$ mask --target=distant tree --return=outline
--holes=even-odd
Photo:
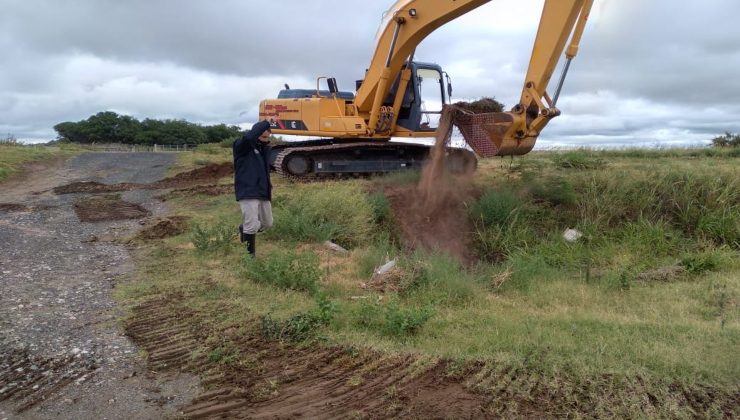
[[[64,122],[58,124],[53,127],[58,135],[57,140],[65,142],[82,143],[90,143],[85,133],[83,132],[81,123],[69,122]]]
[[[228,126],[224,124],[217,124],[219,125],[209,126],[203,127],[207,138],[207,143],[217,143],[226,140],[234,139],[239,136],[240,130],[238,126]]]
[[[151,144],[196,144],[205,143],[207,139],[205,132],[199,125],[182,120],[166,120],[162,121],[158,120],[147,119],[141,123],[141,130],[136,139],[136,143]]]
[[[740,147],[740,134],[733,134],[729,132],[725,132],[725,134],[721,136],[716,137],[712,139],[712,143],[714,147]]]
[[[164,120],[157,120],[148,118],[141,122],[132,116],[120,115],[112,111],[104,111],[91,116],[85,120],[77,122],[64,122],[53,126],[58,135],[57,140],[66,142],[85,143],[103,142],[108,143],[143,144],[187,144],[216,143],[236,138],[241,130],[236,126],[229,126],[222,124],[211,126],[203,126],[180,119]]]

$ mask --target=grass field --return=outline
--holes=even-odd
[[[0,143],[0,182],[18,171],[25,162],[42,160],[54,157],[68,157],[75,153],[78,147],[65,145],[63,146],[47,146]]]
[[[466,205],[478,263],[466,266],[442,253],[406,250],[402,245],[381,186],[414,181],[412,173],[387,178],[296,184],[275,177],[275,228],[258,236],[258,259],[248,260],[234,233],[240,217],[232,195],[180,197],[167,201],[176,214],[189,217],[192,232],[141,246],[137,251],[140,270],[137,281],[119,289],[119,299],[130,304],[173,293],[184,296],[183,305],[217,325],[240,325],[260,318],[265,336],[310,346],[341,345],[367,347],[387,353],[409,353],[449,359],[462,366],[473,361],[485,364],[487,372],[526,372],[542,382],[571,386],[575,393],[598,389],[594,414],[645,415],[636,408],[648,394],[662,401],[659,417],[692,417],[698,414],[671,403],[674,389],[699,389],[722,406],[737,400],[740,377],[740,210],[740,165],[733,149],[646,150],[541,152],[514,159],[481,160],[474,182],[478,193]],[[182,168],[228,159],[229,149],[212,148],[183,156]],[[398,260],[384,291],[373,286],[372,271],[388,259]],[[481,374],[469,382],[481,392],[495,392],[497,385]],[[346,254],[333,253],[321,244],[330,239],[350,249]],[[566,228],[576,228],[583,236],[572,243],[561,237]],[[717,414],[710,409],[699,416]],[[525,387],[510,392],[527,392]]]
[[[648,417],[679,418],[737,416],[740,393],[740,251],[740,172],[738,148],[537,152],[516,159],[483,159],[472,181],[475,193],[465,200],[463,215],[470,227],[465,233],[475,261],[462,262],[441,252],[406,248],[386,189],[416,184],[420,174],[408,172],[380,178],[298,184],[274,177],[274,228],[258,236],[258,259],[249,260],[235,237],[239,214],[232,195],[178,194],[166,201],[175,214],[188,218],[190,230],[172,238],[134,242],[139,270],[136,281],[117,287],[118,298],[128,306],[164,297],[189,314],[196,314],[205,337],[198,350],[226,369],[252,359],[226,331],[242,334],[257,324],[262,338],[309,349],[337,346],[375,351],[387,356],[414,354],[411,373],[442,357],[449,376],[464,377],[465,387],[479,395],[497,396],[489,409],[494,413],[521,416],[536,390],[539,402],[550,399],[550,407],[539,412],[557,416]],[[0,144],[0,181],[30,161],[69,156],[82,150],[74,147],[34,147]],[[181,153],[169,174],[230,160],[230,149],[208,144],[191,153]],[[372,276],[375,269],[392,258],[397,266],[383,277]],[[562,237],[566,228],[576,229],[582,236],[571,243]],[[339,254],[322,245],[328,239],[350,250]],[[360,370],[372,370],[375,361]]]

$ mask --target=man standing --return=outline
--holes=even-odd
[[[273,222],[271,204],[271,193],[272,189],[269,164],[271,149],[269,142],[271,134],[270,125],[266,120],[257,123],[239,139],[235,141],[232,147],[233,151],[236,199],[240,206],[243,222],[239,227],[241,242],[247,242],[247,251],[251,256],[255,256],[255,239],[257,231],[262,231],[272,226]]]

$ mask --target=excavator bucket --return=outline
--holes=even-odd
[[[480,157],[487,157],[513,155],[522,155],[531,151],[535,143],[535,138],[529,137],[517,139],[510,135],[506,135],[515,120],[512,114],[507,112],[497,112],[493,113],[457,113],[453,118],[454,125],[458,127],[466,142]]]

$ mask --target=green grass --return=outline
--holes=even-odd
[[[722,154],[664,150],[660,151],[578,152],[601,165],[554,166],[552,155],[537,152],[516,161],[483,160],[474,181],[481,192],[469,213],[481,262],[466,267],[447,255],[401,249],[390,232],[388,204],[373,180],[298,185],[275,178],[275,228],[258,236],[258,260],[244,263],[244,250],[233,240],[220,252],[200,252],[188,233],[139,250],[140,280],[118,290],[121,299],[136,301],[176,291],[184,296],[184,304],[218,321],[241,322],[262,318],[266,337],[298,341],[320,337],[321,343],[368,347],[385,352],[408,352],[463,361],[483,361],[493,372],[510,372],[522,369],[554,383],[565,377],[575,387],[607,382],[626,393],[639,382],[648,394],[669,397],[671,386],[698,386],[730,393],[737,389],[740,367],[735,359],[740,347],[740,248],[737,241],[740,204],[737,160]],[[239,211],[231,196],[200,197],[172,199],[172,207],[193,218],[194,226],[217,226],[224,220],[239,221]],[[374,269],[389,259],[396,259],[395,290],[380,291],[369,287]],[[332,254],[319,243],[329,238],[350,247],[349,254]],[[573,243],[562,240],[564,228],[577,228],[584,236]],[[214,300],[228,304],[229,312],[212,310]],[[597,407],[609,399],[594,391],[593,402]],[[603,412],[639,413],[627,408],[610,407]],[[676,409],[665,416],[692,416],[689,412]],[[202,288],[204,278],[221,287]],[[227,358],[227,348],[213,358]]]
[[[78,149],[73,146],[55,146],[27,145],[0,143],[0,181],[4,180],[21,169],[23,163],[31,161],[35,161],[57,157],[68,157],[75,153]]]

